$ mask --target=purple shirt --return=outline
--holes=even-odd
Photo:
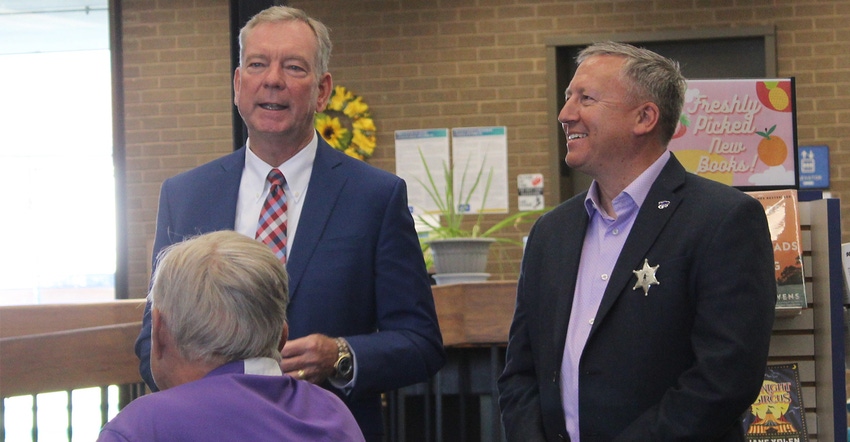
[[[597,182],[593,181],[588,191],[585,204],[589,219],[583,245],[563,356],[560,381],[563,406],[567,429],[572,442],[580,442],[579,421],[579,363],[609,278],[632,227],[641,206],[651,187],[670,157],[669,151],[666,152],[611,201],[616,214],[608,215],[599,203]]]
[[[201,379],[137,398],[129,404],[101,430],[98,441],[350,441],[363,441],[364,437],[349,410],[338,397],[318,386],[283,375],[278,376],[245,374],[245,361],[235,361],[217,368]]]

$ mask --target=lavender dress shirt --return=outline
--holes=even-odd
[[[583,244],[574,299],[572,305],[561,369],[561,393],[567,429],[572,442],[579,442],[579,364],[582,352],[590,332],[609,278],[633,225],[641,206],[654,182],[669,159],[671,154],[667,151],[612,200],[615,214],[607,214],[599,203],[597,182],[592,182],[584,203],[589,216],[589,222]]]

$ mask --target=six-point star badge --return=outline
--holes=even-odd
[[[637,281],[632,290],[637,290],[639,287],[643,289],[645,296],[648,296],[648,292],[651,286],[660,284],[655,275],[660,265],[650,266],[647,259],[645,259],[642,269],[632,271],[637,276]]]

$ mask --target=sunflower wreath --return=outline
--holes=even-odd
[[[372,156],[376,145],[376,128],[370,113],[369,107],[360,96],[354,94],[342,86],[335,86],[325,111],[315,115],[314,124],[318,132],[332,147],[360,160],[364,160]]]

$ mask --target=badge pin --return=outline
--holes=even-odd
[[[650,266],[646,258],[642,268],[638,270],[633,270],[633,272],[637,278],[637,281],[632,290],[637,290],[639,287],[643,289],[645,296],[648,296],[648,291],[652,285],[660,285],[660,284],[655,275],[660,265]]]
[[[663,201],[659,201],[657,206],[659,210],[660,209],[665,209],[670,205],[670,201],[665,200]]]

